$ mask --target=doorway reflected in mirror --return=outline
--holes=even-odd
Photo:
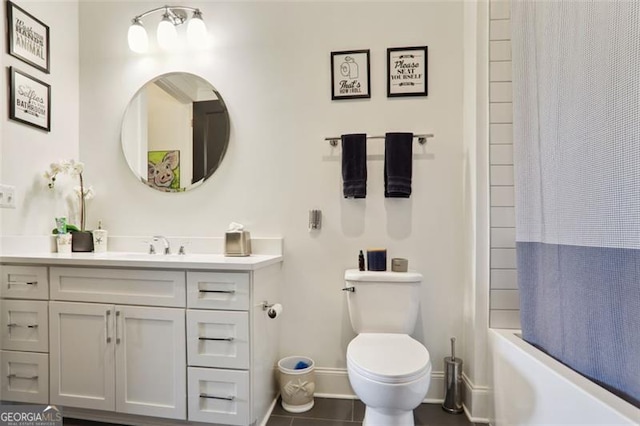
[[[135,175],[147,186],[163,192],[182,192],[198,186],[213,174],[218,168],[224,157],[228,145],[230,125],[227,109],[221,96],[212,85],[200,77],[187,73],[169,73],[158,77],[145,84],[131,100],[125,112],[122,127],[122,146],[127,163]]]

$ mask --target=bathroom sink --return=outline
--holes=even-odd
[[[166,260],[177,259],[180,257],[184,258],[186,255],[169,254],[169,255],[156,254],[138,253],[112,253],[113,257],[121,257],[129,259],[154,260],[162,260],[162,259]]]
[[[159,254],[138,253],[132,252],[112,252],[108,253],[108,257],[114,259],[136,260],[143,261],[172,262],[176,262],[185,261],[183,262],[195,261],[210,260],[219,258],[222,255],[210,254],[186,254],[182,255],[178,254],[167,254],[169,255]]]

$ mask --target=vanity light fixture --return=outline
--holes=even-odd
[[[190,45],[198,45],[206,38],[207,34],[206,26],[202,18],[202,14],[200,10],[195,8],[180,6],[164,6],[147,11],[134,17],[128,31],[128,43],[131,50],[137,53],[145,53],[148,49],[148,36],[141,19],[156,12],[162,12],[162,19],[157,28],[157,40],[159,45],[162,49],[169,50],[174,48],[177,44],[178,36],[177,31],[177,27],[187,21],[189,13],[193,13],[187,24],[187,39]]]

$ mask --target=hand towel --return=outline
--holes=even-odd
[[[341,136],[342,142],[342,163],[343,193],[345,198],[366,198],[366,192],[367,167],[366,160],[366,134],[346,134]]]
[[[412,191],[412,155],[413,133],[386,133],[385,138],[385,164],[384,171],[385,193],[385,198],[409,198]]]

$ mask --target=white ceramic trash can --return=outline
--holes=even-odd
[[[308,357],[300,356],[292,356],[281,359],[278,363],[281,400],[283,409],[289,412],[296,413],[306,412],[311,409],[314,405],[315,375],[315,368],[314,361]]]

